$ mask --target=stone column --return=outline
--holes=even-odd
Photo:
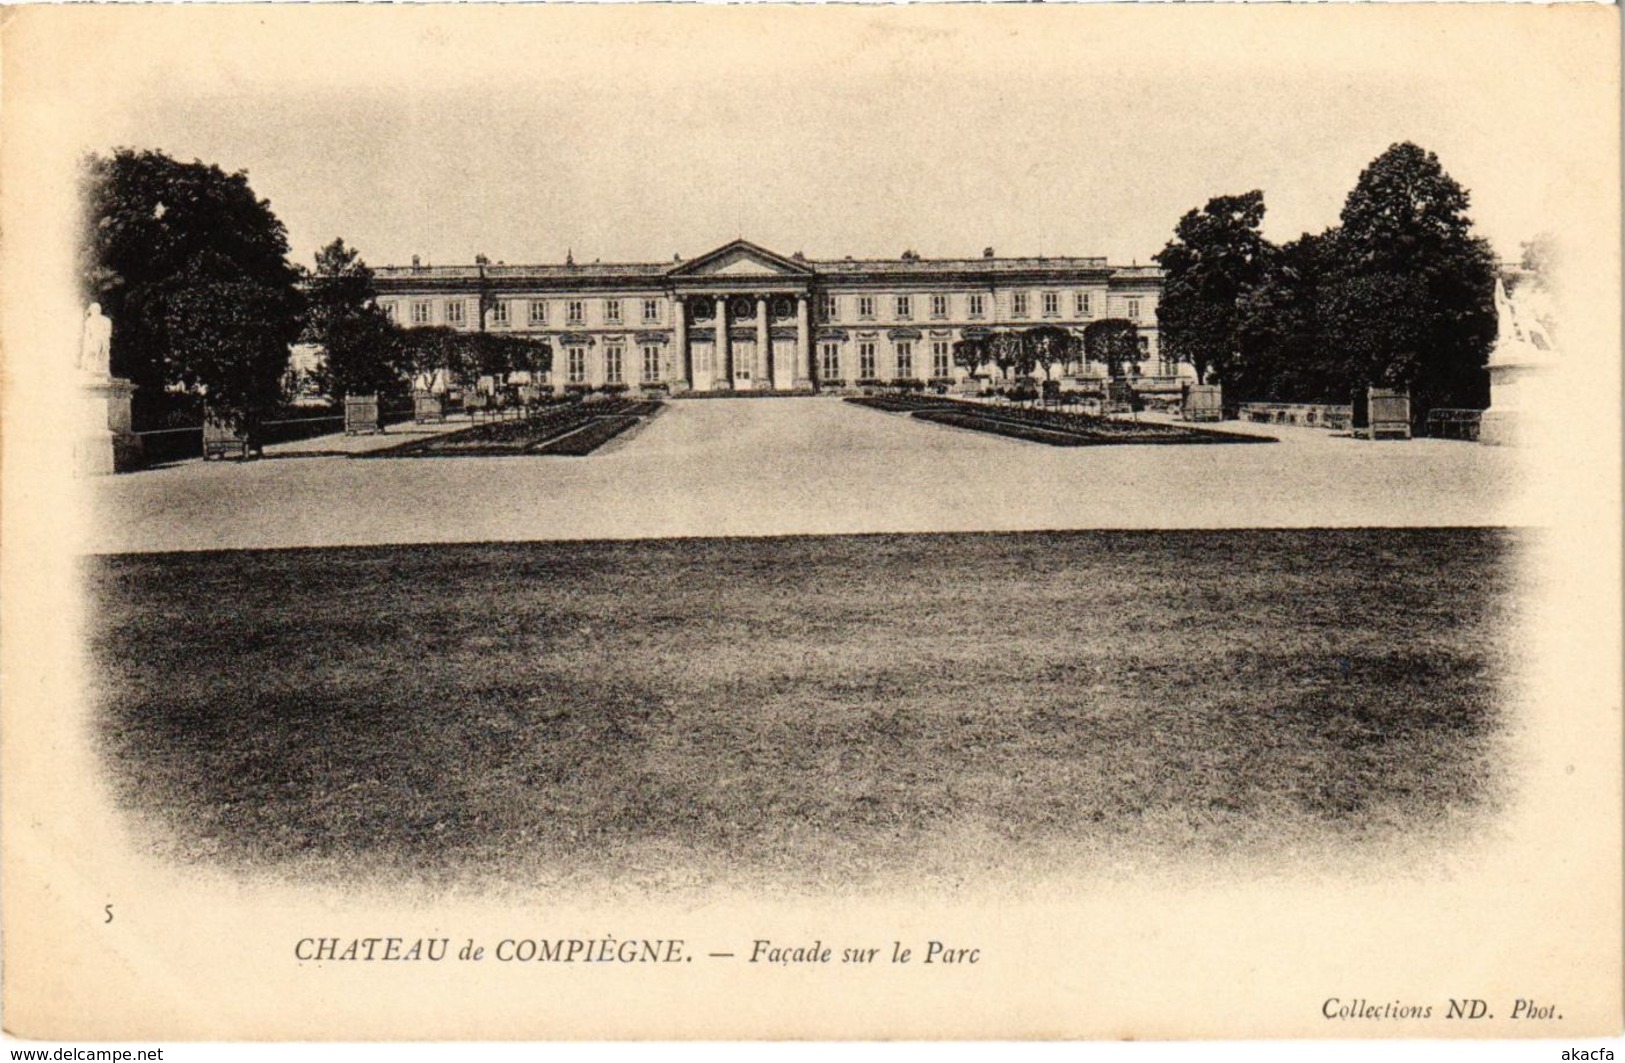
[[[767,379],[770,387],[775,375],[771,363],[772,357],[768,318],[768,301],[766,296],[758,294],[756,298],[756,333],[757,363],[752,372],[753,388],[760,386],[756,379],[760,376],[760,368],[765,361],[769,364]]]
[[[684,297],[680,296],[672,296],[671,303],[674,348],[672,378],[669,383],[673,391],[691,389],[693,385],[693,376],[689,361],[687,337],[686,307]]]
[[[730,389],[733,383],[732,378],[730,348],[728,333],[727,304],[726,296],[720,295],[715,298],[715,309],[714,324],[715,328],[714,361],[712,372],[712,388],[715,389],[725,383]]]
[[[811,388],[812,371],[809,317],[809,296],[805,293],[799,293],[797,297],[796,365],[794,387],[800,389]]]

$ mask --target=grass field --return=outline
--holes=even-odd
[[[98,741],[122,800],[166,858],[282,874],[612,884],[642,890],[746,886],[834,892],[898,884],[968,885],[1006,875],[1038,880],[1109,860],[1197,861],[1249,855],[1338,858],[1484,822],[1503,797],[1508,588],[1517,534],[1488,528],[915,535],[429,546],[105,556],[90,561],[102,703]]]

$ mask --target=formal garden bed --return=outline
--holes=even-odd
[[[848,403],[886,412],[911,412],[928,409],[952,409],[959,405],[949,400],[936,396],[926,396],[906,394],[851,397],[846,399]]]
[[[492,456],[531,454],[584,456],[655,414],[661,407],[660,401],[617,399],[594,401],[570,401],[537,408],[522,419],[484,422],[460,431],[439,435],[368,453],[365,457],[413,457]]]
[[[883,411],[907,413],[924,421],[1056,446],[1077,446],[1123,444],[1188,444],[1276,442],[1273,437],[1228,432],[1180,424],[1112,418],[1081,413],[964,401],[938,396],[901,394],[847,399],[849,403]]]
[[[529,452],[536,454],[570,456],[586,456],[613,439],[639,424],[641,419],[636,416],[605,416],[593,418],[582,428],[554,438],[537,446]]]

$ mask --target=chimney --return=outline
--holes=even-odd
[[[983,257],[986,259],[992,259],[994,256],[994,247],[986,247],[983,252]]]
[[[411,266],[414,268],[419,268],[421,264],[420,261],[420,256],[414,254],[411,258]]]

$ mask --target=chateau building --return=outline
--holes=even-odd
[[[1140,328],[1141,375],[1172,378],[1178,368],[1162,359],[1155,324],[1162,271],[1152,266],[1110,266],[1104,258],[1064,257],[999,258],[990,249],[977,259],[926,259],[910,252],[895,260],[814,260],[775,253],[739,239],[697,258],[652,264],[501,265],[381,267],[374,272],[379,304],[402,326],[441,326],[548,338],[553,348],[552,385],[666,384],[672,391],[791,390],[904,380],[959,382],[968,374],[951,360],[954,341],[983,332],[1049,325],[1080,331],[1093,320],[1123,317]]]

